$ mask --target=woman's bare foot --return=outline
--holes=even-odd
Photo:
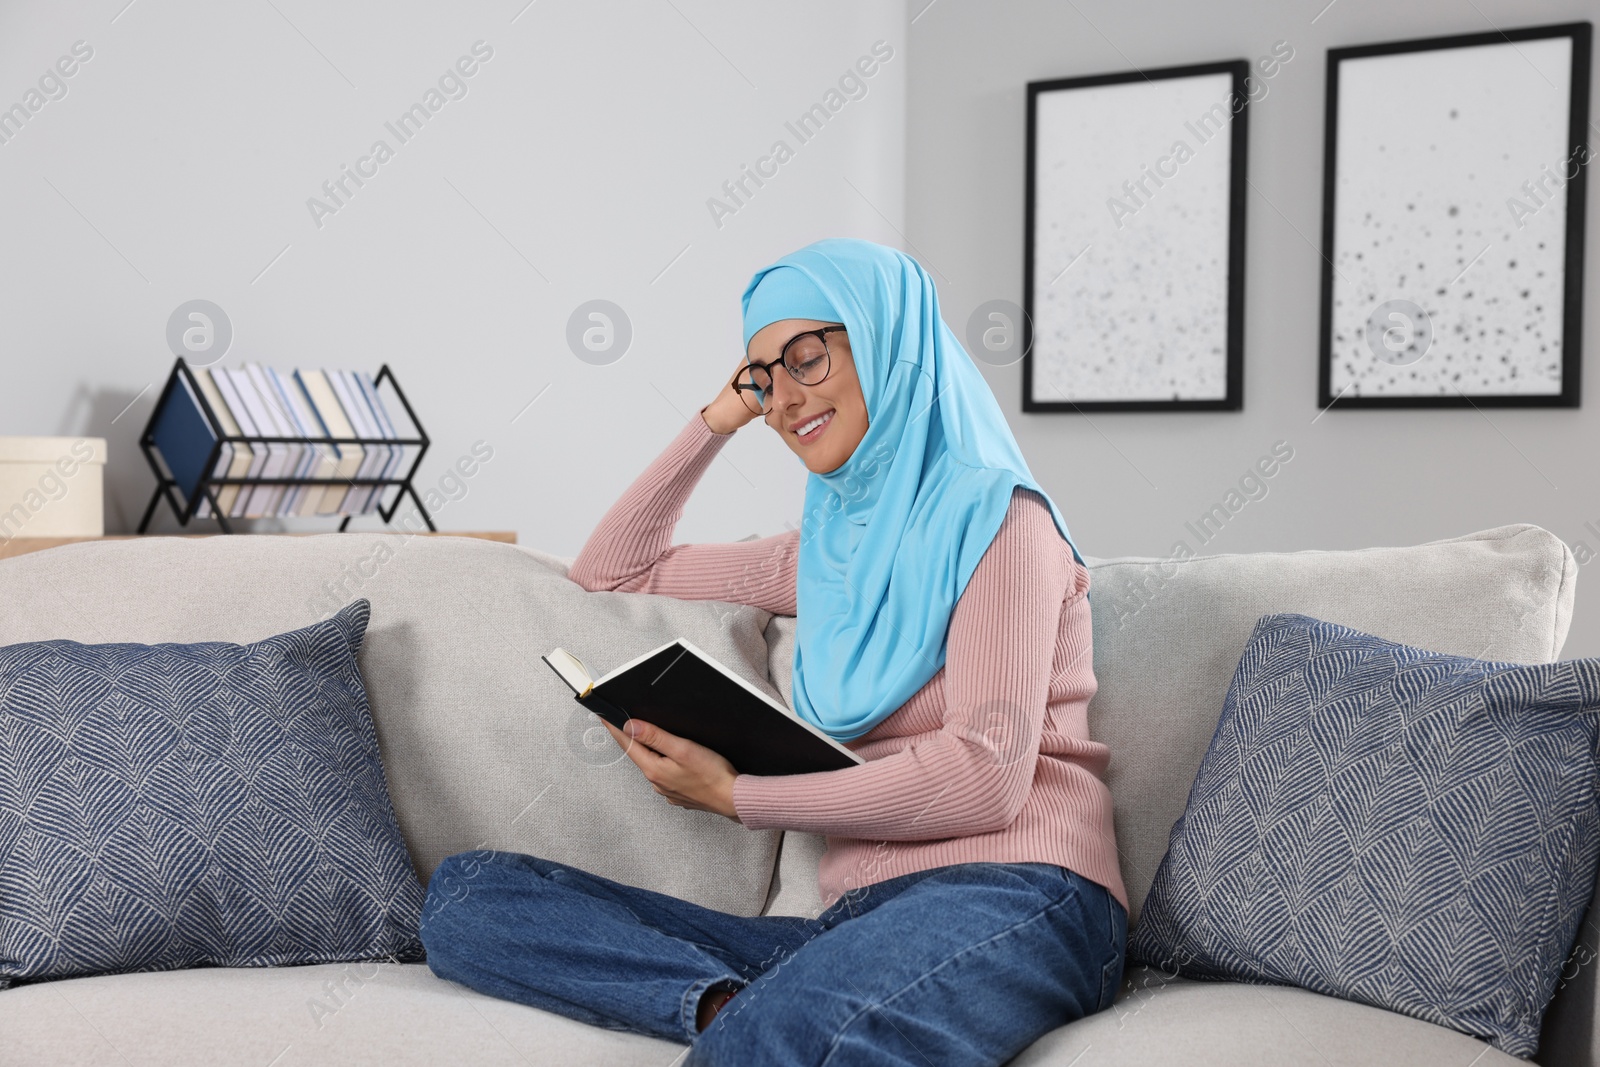
[[[703,995],[697,1013],[697,1031],[704,1031],[720,1010],[736,993],[736,989],[719,988],[713,987]]]

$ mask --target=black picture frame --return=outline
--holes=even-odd
[[[1587,164],[1592,155],[1585,138],[1589,117],[1591,23],[1582,21],[1468,34],[1413,39],[1328,49],[1325,110],[1318,407],[1361,408],[1580,407],[1584,233]],[[1573,174],[1565,176],[1565,247],[1562,253],[1561,389],[1554,393],[1467,393],[1451,382],[1454,394],[1361,395],[1350,391],[1353,380],[1334,392],[1333,384],[1337,342],[1355,346],[1355,337],[1338,336],[1335,287],[1339,252],[1335,240],[1338,223],[1340,80],[1341,64],[1366,57],[1518,43],[1566,36],[1572,39],[1565,160],[1580,159]],[[1530,173],[1536,175],[1539,167],[1532,164]],[[1373,329],[1369,318],[1364,334]],[[1437,333],[1429,326],[1430,339]]]
[[[1249,98],[1247,82],[1251,66],[1245,58],[1151,69],[1027,82],[1025,190],[1022,411],[1032,413],[1063,413],[1173,411],[1240,411],[1243,406],[1244,291]],[[1039,132],[1039,98],[1043,94],[1127,83],[1142,84],[1161,80],[1211,76],[1219,74],[1231,75],[1228,169],[1227,194],[1227,276],[1225,284],[1225,340],[1222,352],[1224,395],[1216,398],[1044,399],[1035,398],[1035,280],[1041,268],[1036,262],[1036,232],[1041,216],[1038,200]],[[1173,116],[1174,127],[1190,116]]]

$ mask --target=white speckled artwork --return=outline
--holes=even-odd
[[[1030,313],[1032,330],[1029,400],[1042,403],[1221,401],[1228,399],[1230,201],[1233,73],[1225,71],[1041,91],[1036,100]]]
[[[1338,58],[1336,151],[1331,175],[1333,198],[1332,266],[1324,271],[1331,288],[1331,340],[1325,338],[1326,388],[1335,398],[1430,397],[1545,396],[1561,394],[1567,217],[1566,178],[1573,170],[1568,144],[1573,38],[1560,37]]]

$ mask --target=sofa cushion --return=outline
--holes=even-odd
[[[225,968],[76,979],[13,989],[0,998],[1,1060],[38,1067],[208,1067],[214,1065],[472,1064],[476,1067],[526,1067],[531,1064],[660,1067],[681,1061],[686,1047],[641,1035],[595,1027],[531,1007],[490,998],[433,976],[424,964],[365,963],[247,970]],[[1464,1035],[1396,1014],[1291,988],[1170,980],[1158,972],[1133,968],[1114,1007],[1046,1034],[1010,1061],[1010,1067],[1130,1067],[1174,1063],[1204,1067],[1378,1067],[1413,1064],[1503,1067],[1524,1063]]]
[[[756,915],[768,893],[780,833],[750,831],[714,813],[677,808],[664,801],[539,656],[560,645],[602,670],[684,635],[752,683],[766,688],[765,611],[637,593],[586,592],[543,555],[480,539],[380,533],[346,533],[305,536],[243,535],[86,542],[0,561],[0,643],[56,638],[98,641],[252,640],[313,622],[357,596],[371,600],[373,618],[360,657],[396,813],[418,872],[425,880],[448,854],[483,847],[530,853],[735,914]]]
[[[1130,923],[1134,923],[1221,714],[1225,694],[1246,642],[1260,616],[1282,612],[1299,612],[1413,646],[1459,655],[1525,663],[1549,662],[1558,655],[1570,622],[1578,568],[1572,553],[1556,535],[1534,525],[1520,523],[1415,546],[1169,557],[1087,558],[1091,575],[1095,671],[1099,687],[1089,707],[1090,736],[1110,747],[1108,782],[1114,798],[1115,827],[1130,904]]]
[[[338,965],[252,969],[223,968],[87,978],[18,987],[0,996],[0,1062],[37,1067],[212,1067],[223,1064],[268,1067],[471,1064],[475,1067],[528,1067],[531,1063],[605,1067],[664,1067],[682,1055],[685,1047],[651,1037],[596,1027],[551,1013],[486,996],[434,976],[425,964],[368,961]]]
[[[1388,1067],[1399,1065],[1475,1067],[1527,1067],[1525,1062],[1470,1037],[1403,1015],[1290,987],[1173,979],[1159,970],[1130,966],[1114,1007],[1051,1031],[1010,1061],[1007,1067],[1145,1067],[1168,1064],[1189,1067]]]
[[[1539,1025],[1594,883],[1600,840],[1600,659],[1519,666],[1419,650],[1297,613],[1263,616],[1245,646],[1217,727],[1129,944],[1129,956],[1194,977],[1290,984],[1398,1011],[1488,1040],[1513,1055],[1530,1056],[1538,1046]]]
[[[826,835],[797,831],[785,831],[783,835],[771,893],[762,914],[817,918],[826,908],[821,898],[818,876],[820,863],[826,850]]]
[[[327,620],[250,644],[89,644],[58,640],[0,646],[0,981],[200,966],[270,966],[382,957],[421,959],[418,925],[423,895],[393,813],[357,659],[368,620],[368,603],[360,599]]]

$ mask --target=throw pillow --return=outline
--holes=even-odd
[[[360,599],[323,622],[249,644],[92,644],[55,640],[0,646],[0,989],[15,980],[172,969],[196,965],[253,966],[422,956],[417,930],[423,894],[392,810],[357,658],[369,618],[369,602]]]
[[[1234,673],[1219,722],[1129,945],[1129,956],[1188,977],[1291,985],[1392,1010],[1479,1037],[1514,1056],[1536,1052],[1541,1021],[1593,888],[1600,847],[1597,760],[1600,660],[1582,659],[1531,665],[1483,660],[1419,649],[1297,613],[1260,617]]]

